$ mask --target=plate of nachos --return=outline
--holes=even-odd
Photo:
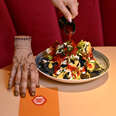
[[[107,72],[110,64],[108,59],[105,55],[100,52],[96,50],[92,47],[90,42],[85,41],[81,40],[81,41],[77,43],[72,40],[70,40],[61,44],[57,42],[52,46],[48,48],[44,51],[40,53],[36,56],[36,64],[39,72],[46,76],[46,77],[60,82],[69,83],[82,83],[91,81],[101,77]]]

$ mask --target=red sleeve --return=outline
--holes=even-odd
[[[13,54],[14,49],[13,51],[13,46],[14,48],[13,44],[13,38],[15,34],[16,34],[15,29],[13,25],[13,23],[10,16],[6,5],[4,1],[5,0],[1,0],[0,5],[0,68],[7,65],[11,63]]]
[[[61,41],[61,37],[59,27],[57,21],[57,19],[53,5],[51,2],[51,0],[16,0],[6,0],[6,1],[8,8],[9,11],[12,17],[13,21],[13,22],[15,25],[16,30],[17,34],[22,34],[31,35],[32,37],[32,45],[33,53],[36,54],[41,51],[45,49],[54,43],[56,40]]]
[[[103,32],[104,36],[104,41],[105,45],[110,46],[108,45],[112,46],[110,45],[115,46],[116,46],[116,38],[115,40],[116,32],[116,0],[100,0],[101,6],[102,16],[103,28],[104,32],[103,30],[104,34]]]

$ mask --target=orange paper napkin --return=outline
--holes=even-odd
[[[25,98],[22,98],[20,99],[20,103],[19,116],[60,116],[59,111],[58,93],[58,90],[55,88],[40,88],[35,91],[37,91],[36,93],[36,97],[31,97],[27,91],[27,93]],[[38,100],[40,104],[42,102],[41,106],[39,103],[39,105],[35,104],[35,102],[33,101],[37,101],[38,104]],[[43,98],[43,102],[42,100],[41,98]],[[38,99],[39,98],[41,99]]]

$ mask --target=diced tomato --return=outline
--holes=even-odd
[[[87,64],[87,67],[92,68],[92,64]]]
[[[73,73],[72,74],[72,78],[73,76],[75,80],[76,79],[76,75]]]
[[[71,43],[73,47],[78,48],[76,46],[78,45],[73,41],[75,40],[71,40]]]
[[[87,58],[83,56],[84,57],[82,57],[85,61]]]
[[[72,51],[71,54],[77,55],[75,54],[77,54],[77,50],[79,50],[75,47]]]
[[[85,72],[85,67],[83,67],[83,70],[82,68],[81,72]]]
[[[93,56],[92,51],[88,56],[88,57],[93,58]]]
[[[58,56],[57,56],[53,58],[56,60],[54,61],[58,62],[58,65],[62,64],[61,63],[61,58]]]
[[[64,48],[66,52],[67,50],[66,46],[65,48]]]
[[[64,58],[66,57],[62,57],[59,55],[55,55],[57,56],[54,56],[53,60],[57,62],[58,64],[59,66],[63,60],[64,62]]]
[[[77,68],[75,67],[71,67],[73,66],[69,65],[66,67],[72,71],[77,70]]]
[[[96,60],[93,56],[93,58],[90,59],[96,61]]]

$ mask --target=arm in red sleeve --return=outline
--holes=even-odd
[[[15,34],[16,34],[15,29],[13,25],[13,23],[8,11],[7,7],[4,1],[5,0],[1,0],[0,5],[0,68],[7,65],[11,63],[13,54],[14,49],[13,51],[14,45],[13,45],[14,43],[13,38]]]

